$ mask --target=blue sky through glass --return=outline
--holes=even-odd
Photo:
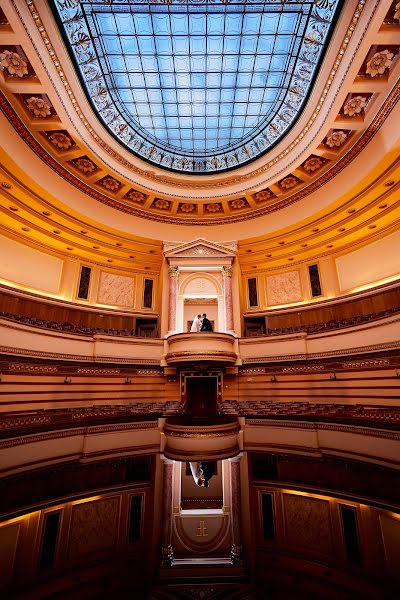
[[[329,35],[339,0],[278,1],[270,0],[206,0],[83,0],[79,2],[54,1],[73,55],[89,95],[100,117],[116,137],[135,153],[155,164],[177,170],[201,173],[230,169],[254,159],[278,141],[291,127],[304,105]]]
[[[178,11],[173,8],[159,13],[151,5],[146,13],[135,12],[122,14],[93,13],[93,21],[102,67],[108,86],[125,117],[133,124],[137,124],[160,142],[189,154],[202,156],[242,142],[274,109],[279,98],[284,96],[290,79],[288,75],[294,66],[293,56],[298,50],[306,22],[303,11],[281,12],[276,14],[266,13],[261,9],[256,12],[239,5],[234,12],[231,5],[211,6],[208,10]]]

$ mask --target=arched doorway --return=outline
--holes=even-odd
[[[195,315],[206,313],[213,326],[213,330],[221,332],[225,330],[222,283],[219,279],[221,274],[217,273],[213,274],[201,272],[186,274],[180,281],[177,303],[177,321],[178,331],[182,332],[186,332],[190,330],[190,326]]]

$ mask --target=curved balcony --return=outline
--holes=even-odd
[[[237,455],[240,451],[239,436],[241,430],[238,419],[226,417],[213,422],[193,425],[193,421],[187,421],[177,418],[168,419],[165,424],[163,430],[165,442],[163,452],[166,457],[174,460],[183,461],[216,460],[229,458]]]
[[[194,361],[199,362],[199,361],[216,363],[227,365],[232,365],[236,363],[238,355],[235,350],[236,338],[230,334],[214,332],[204,332],[200,333],[188,333],[174,334],[167,339],[168,349],[165,358],[167,365],[176,365],[183,364]]]

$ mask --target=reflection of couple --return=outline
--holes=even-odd
[[[209,481],[216,471],[216,461],[202,461],[200,462],[190,462],[190,467],[194,481],[200,487],[209,487]]]
[[[194,319],[190,330],[191,332],[210,331],[212,332],[212,326],[211,322],[207,318],[206,313],[203,313],[203,315],[198,314]]]

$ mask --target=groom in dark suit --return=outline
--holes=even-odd
[[[207,317],[205,313],[203,313],[202,318],[202,325],[200,330],[201,332],[206,331],[211,332],[213,331],[211,322],[210,321]]]

